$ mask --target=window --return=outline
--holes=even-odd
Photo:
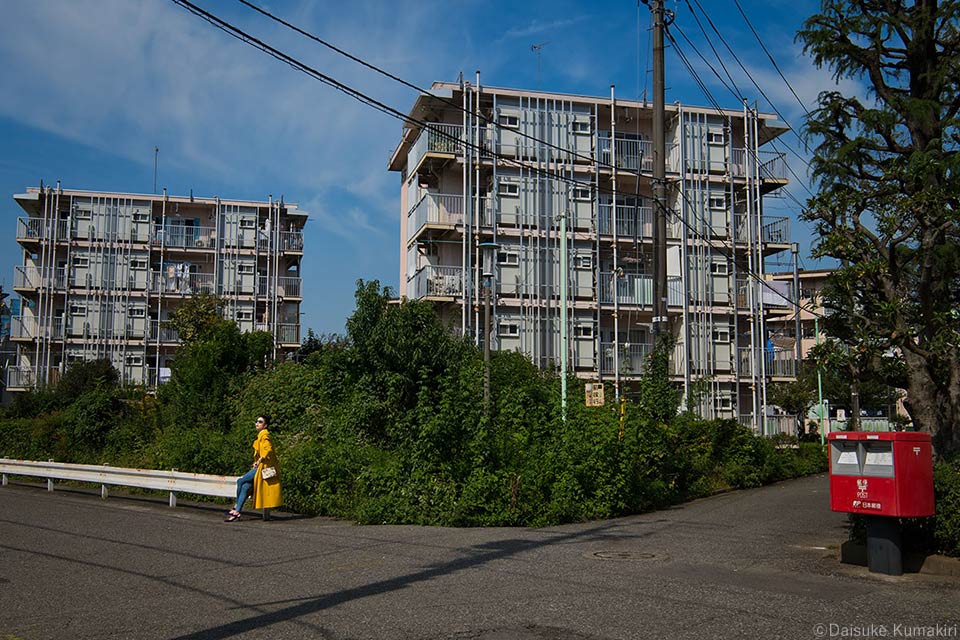
[[[730,343],[730,332],[728,328],[714,328],[713,333],[713,341],[719,343]]]
[[[592,133],[592,124],[588,121],[577,120],[573,122],[572,131],[576,134],[588,134]]]
[[[75,218],[80,219],[91,219],[92,213],[90,209],[75,207],[74,212]]]
[[[498,124],[500,127],[511,128],[519,128],[519,117],[515,115],[501,114],[498,119]]]
[[[574,257],[574,268],[577,269],[589,270],[592,269],[593,265],[592,255],[578,255]]]
[[[497,264],[502,265],[519,265],[519,255],[517,252],[505,251],[499,251],[497,255]]]
[[[87,314],[87,309],[85,305],[74,304],[70,306],[70,315],[79,315],[83,316]]]
[[[73,267],[89,267],[89,258],[86,256],[73,256],[72,263]]]
[[[593,338],[594,333],[592,325],[588,324],[579,324],[574,326],[574,338],[587,339]]]
[[[709,131],[707,134],[707,142],[710,144],[721,144],[721,145],[725,143],[725,137],[723,131]]]
[[[712,209],[726,209],[726,200],[725,196],[721,195],[711,195],[709,198],[709,207]]]
[[[131,269],[140,270],[147,270],[147,259],[131,259],[130,264]]]
[[[140,355],[128,355],[125,359],[126,364],[132,366],[142,366],[143,362],[143,357]]]
[[[85,358],[84,358],[83,354],[77,353],[72,353],[68,352],[66,355],[66,361],[69,363],[80,363],[85,362]]]
[[[141,307],[131,307],[128,312],[129,317],[134,318],[146,318],[146,312],[145,308]]]
[[[255,269],[253,264],[246,263],[242,263],[238,265],[238,273],[243,274],[254,274]]]
[[[133,221],[141,223],[150,221],[150,216],[149,212],[142,212],[139,210],[134,210],[132,217]]]
[[[237,319],[241,321],[253,321],[253,312],[249,310],[237,310]]]
[[[733,406],[731,397],[726,395],[715,397],[714,402],[715,409],[719,411],[727,411],[732,410]]]
[[[502,322],[499,324],[498,335],[502,337],[519,337],[519,324],[515,323],[510,323]]]
[[[239,227],[242,229],[254,229],[256,226],[256,220],[252,218],[241,218],[239,221]]]
[[[714,275],[728,275],[728,266],[727,262],[715,261],[711,263],[711,273]]]
[[[519,183],[502,181],[498,185],[498,191],[499,195],[504,196],[515,196],[519,195]]]
[[[574,188],[572,191],[572,197],[574,200],[589,201],[591,200],[591,190],[588,188]]]

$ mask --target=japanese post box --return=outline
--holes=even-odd
[[[908,432],[835,432],[829,434],[830,468],[830,501],[832,510],[881,516],[904,517],[921,517],[934,515],[933,471],[931,439],[928,433]]]

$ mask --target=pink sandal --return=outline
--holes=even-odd
[[[228,516],[225,520],[225,522],[233,522],[241,518],[241,513],[235,510],[231,510],[228,514]]]

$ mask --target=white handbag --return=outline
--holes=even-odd
[[[270,479],[276,477],[277,473],[277,468],[265,466],[261,468],[261,475],[264,480]]]

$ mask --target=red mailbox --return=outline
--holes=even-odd
[[[830,462],[830,498],[832,511],[849,512],[878,516],[907,517],[921,517],[934,515],[933,471],[931,439],[929,434],[916,432],[835,432],[829,434]]]

